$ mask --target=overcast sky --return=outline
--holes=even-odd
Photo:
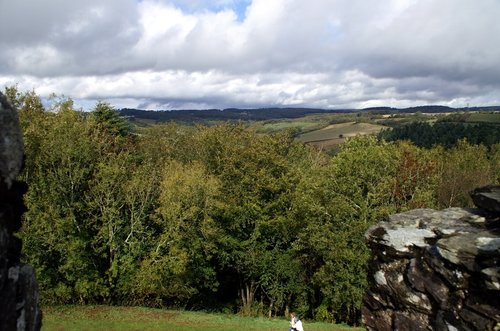
[[[17,84],[21,91],[34,89],[42,97],[54,93],[73,98],[82,108],[90,107],[98,100],[108,101],[117,108],[128,107],[155,109],[254,107],[279,106],[333,108],[358,108],[376,106],[403,107],[428,104],[455,106],[500,105],[500,0],[155,0],[0,0],[0,87]]]

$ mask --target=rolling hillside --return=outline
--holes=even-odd
[[[353,137],[357,135],[374,134],[387,127],[380,125],[368,123],[350,122],[346,122],[348,123],[333,124],[321,129],[305,133],[299,136],[300,141],[318,146],[327,149],[332,148],[342,143],[346,138]]]

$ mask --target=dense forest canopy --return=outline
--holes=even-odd
[[[293,310],[310,319],[357,323],[366,280],[364,268],[368,253],[362,236],[368,227],[389,214],[420,207],[435,208],[471,205],[467,192],[476,186],[500,182],[500,143],[488,148],[462,140],[448,150],[438,145],[425,149],[407,142],[378,140],[374,135],[349,139],[333,157],[295,140],[289,133],[261,134],[241,125],[187,126],[171,123],[135,129],[107,103],[99,102],[91,113],[76,111],[71,100],[62,98],[46,110],[35,92],[19,92],[12,86],[4,91],[18,108],[25,143],[26,165],[21,177],[30,186],[25,198],[28,208],[21,233],[25,260],[36,268],[43,301],[50,304],[81,303],[101,303],[212,310],[254,315],[279,316]]]
[[[425,122],[414,122],[383,131],[379,134],[379,138],[391,141],[405,140],[409,140],[417,146],[422,147],[429,148],[433,146],[438,145],[448,148],[456,145],[458,141],[465,139],[472,144],[490,147],[500,142],[500,124],[488,123],[468,123],[440,121],[432,124]]]

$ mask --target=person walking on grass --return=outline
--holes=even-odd
[[[303,326],[301,321],[298,317],[293,311],[291,314],[290,328],[289,331],[304,331]]]

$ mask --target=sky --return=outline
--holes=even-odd
[[[0,0],[0,88],[17,84],[20,91],[33,90],[45,99],[52,93],[72,98],[79,107],[90,109],[99,100],[108,102],[117,108],[163,109],[251,108],[268,107],[360,108],[379,106],[404,107],[433,104],[456,107],[500,105],[500,0],[492,0],[142,0]]]

